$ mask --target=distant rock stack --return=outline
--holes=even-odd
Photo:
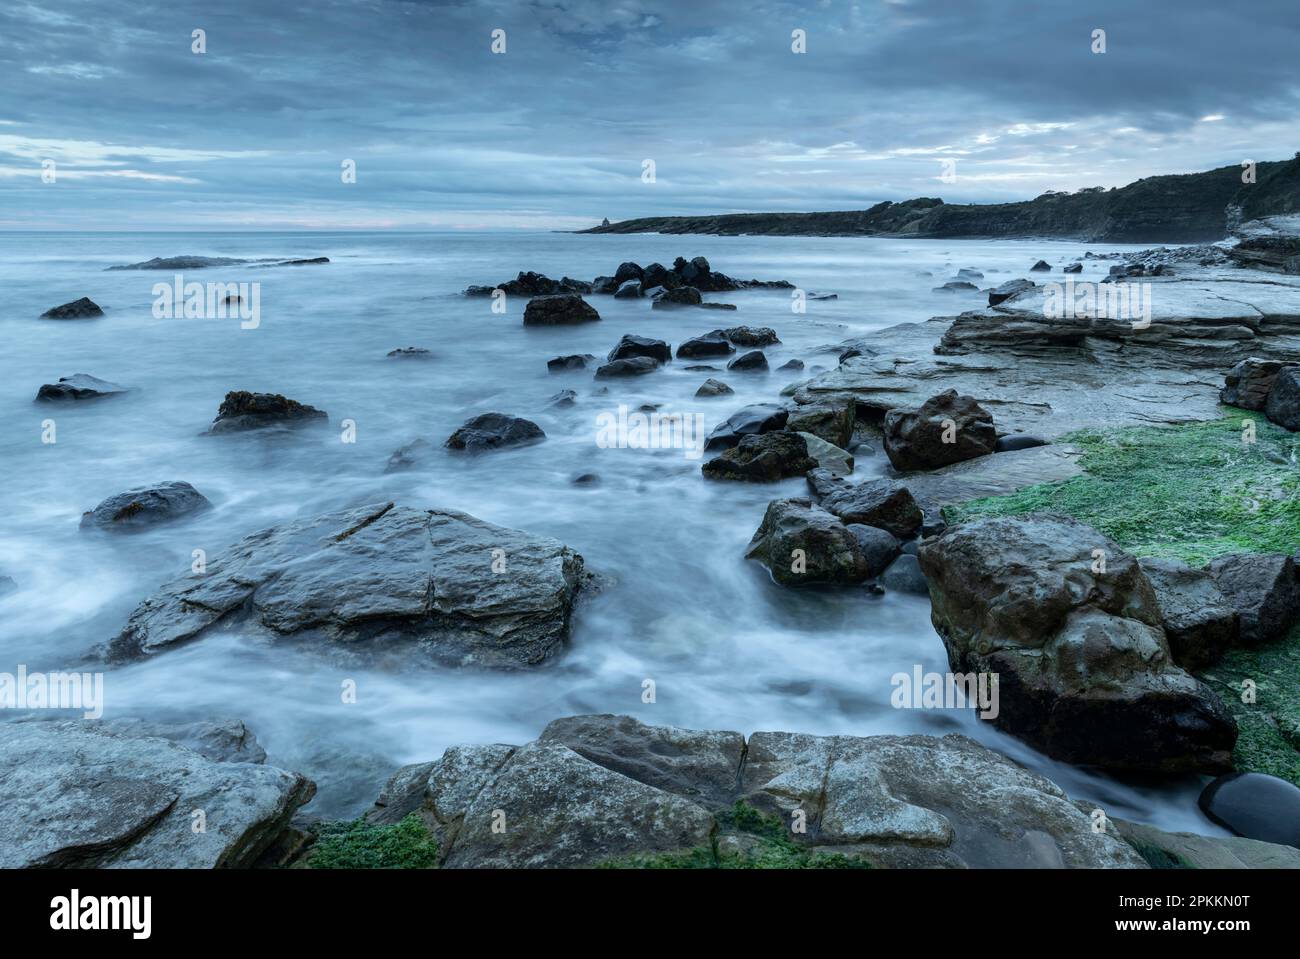
[[[606,227],[610,226],[610,222],[607,217],[602,219],[601,227]]]

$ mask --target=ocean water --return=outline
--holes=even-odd
[[[553,536],[575,548],[611,584],[579,609],[568,651],[552,665],[527,673],[410,669],[343,670],[306,650],[257,642],[233,630],[105,674],[105,715],[171,719],[242,718],[278,764],[315,778],[320,793],[308,810],[332,817],[367,809],[387,775],[404,763],[434,759],[451,743],[527,742],[553,717],[586,712],[628,713],[649,722],[695,727],[856,734],[961,732],[975,737],[1116,815],[1172,828],[1219,833],[1194,807],[1201,780],[1124,781],[1055,763],[961,711],[897,710],[889,705],[893,673],[948,668],[925,601],[911,596],[782,590],[742,554],[770,499],[804,493],[802,479],[769,486],[707,482],[682,450],[602,449],[596,442],[599,415],[654,402],[665,412],[701,413],[708,429],[746,403],[772,401],[796,375],[687,372],[682,361],[649,376],[595,383],[590,372],[550,375],[545,360],[564,353],[605,354],[625,332],[657,337],[674,344],[722,325],[772,326],[783,343],[766,351],[774,369],[791,358],[833,367],[836,343],[866,331],[976,307],[982,296],[931,292],[963,266],[981,269],[987,286],[1018,277],[1040,256],[1055,264],[1119,247],[1048,241],[901,241],[872,239],[491,234],[0,234],[0,423],[0,571],[19,585],[0,601],[0,671],[64,669],[119,632],[133,608],[157,586],[188,569],[194,548],[212,555],[249,532],[296,517],[376,501],[459,509],[491,522]],[[837,293],[796,315],[788,291],[748,291],[707,297],[737,304],[738,311],[652,311],[648,301],[590,297],[603,321],[575,327],[524,329],[521,297],[494,314],[489,300],[459,295],[468,284],[496,284],[524,269],[591,280],[625,261],[670,263],[677,256],[707,256],[714,268],[737,278],[787,279],[804,290]],[[330,257],[328,266],[186,270],[185,281],[260,282],[260,325],[244,330],[237,319],[156,319],[153,284],[173,280],[170,271],[105,272],[106,267],[179,254],[249,258]],[[188,480],[216,505],[200,516],[138,534],[107,536],[80,531],[79,515],[115,492],[164,480]],[[491,410],[532,418],[548,435],[543,444],[471,458],[440,452],[415,471],[385,474],[388,455],[417,436],[438,445],[469,416]],[[275,391],[328,411],[331,428],[272,439],[256,435],[201,437],[227,390]],[[39,385],[82,372],[137,388],[129,395],[91,404],[35,404]],[[83,296],[96,300],[107,315],[83,322],[39,320],[45,309]],[[694,391],[711,374],[733,386],[735,396],[696,401]],[[429,361],[388,359],[389,350],[410,345],[433,351]],[[578,392],[577,406],[553,410],[547,400],[563,388]],[[860,474],[884,470],[880,453],[858,458]],[[573,477],[590,471],[601,478],[595,487],[573,485]],[[354,444],[340,441],[345,418],[357,424]],[[55,419],[56,443],[41,442],[46,418]],[[356,682],[357,702],[343,702],[343,681]],[[643,702],[644,681],[654,680],[655,703]]]

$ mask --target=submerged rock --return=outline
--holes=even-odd
[[[390,358],[405,359],[431,359],[433,355],[430,350],[425,348],[411,347],[393,349],[386,356]]]
[[[475,416],[468,420],[449,437],[444,445],[451,449],[474,453],[534,443],[545,439],[545,433],[532,421],[502,413],[490,412]]]
[[[323,411],[278,394],[233,391],[228,393],[219,408],[218,414],[206,433],[215,434],[273,427],[297,428],[312,425],[319,425],[328,420],[327,414]]]
[[[456,511],[419,509],[380,503],[288,523],[253,533],[209,561],[205,575],[181,575],[139,605],[107,651],[112,660],[125,660],[152,655],[234,623],[247,632],[277,641],[296,641],[360,661],[466,665],[513,668],[536,665],[558,654],[567,637],[573,606],[584,577],[582,556],[555,540],[497,526]]]
[[[735,391],[725,383],[713,378],[708,378],[699,388],[694,395],[698,398],[709,398],[732,394]]]
[[[0,836],[0,868],[196,868],[249,867],[285,828],[294,812],[314,796],[315,786],[303,776],[250,761],[221,761],[157,735],[154,723],[136,727],[120,721],[33,721],[0,723]],[[206,828],[200,832],[193,829],[193,810],[204,810]]]
[[[677,350],[677,359],[696,358],[704,358],[728,355],[735,352],[735,348],[727,338],[717,331],[692,338],[680,344]]]
[[[661,367],[659,362],[648,356],[636,356],[631,358],[615,360],[599,367],[595,373],[596,378],[612,378],[644,375],[653,372]]]
[[[390,473],[412,469],[430,462],[436,450],[432,443],[422,438],[416,439],[400,447],[391,454],[386,464],[385,473]]]
[[[902,471],[933,469],[992,453],[998,439],[992,416],[971,397],[959,395],[956,390],[948,390],[925,401],[918,410],[890,410],[884,418],[884,447],[892,465]]]
[[[1219,772],[1229,768],[1237,732],[1235,722],[1215,694],[1172,662],[1154,591],[1135,559],[1095,530],[1070,518],[1043,513],[965,522],[921,543],[917,556],[931,588],[933,624],[945,643],[952,669],[1000,675],[1000,710],[993,723],[1063,761],[1127,770]]]
[[[76,374],[69,377],[61,377],[56,384],[45,384],[40,387],[35,400],[52,402],[60,401],[97,399],[131,392],[131,388],[97,378],[87,374]]]
[[[211,508],[212,504],[188,482],[171,481],[147,487],[132,489],[107,498],[92,510],[82,514],[80,525],[83,529],[91,528],[116,531],[141,529],[176,520]]]
[[[57,319],[77,319],[103,316],[103,311],[99,306],[87,297],[83,297],[77,300],[54,307],[41,314],[40,318]]]
[[[555,357],[547,362],[548,372],[553,373],[559,373],[586,369],[589,363],[594,362],[595,358],[592,354],[574,354],[566,356]]]
[[[743,372],[767,372],[769,368],[768,362],[763,352],[759,350],[752,350],[730,361],[727,365],[727,370]]]
[[[525,308],[523,320],[524,325],[570,325],[601,320],[599,313],[578,294],[557,294],[532,297]]]
[[[1035,272],[1050,272],[1052,268],[1045,260],[1039,259],[1034,265],[1030,267],[1030,271]]]
[[[625,334],[607,356],[607,360],[611,362],[616,360],[637,357],[648,357],[659,363],[669,363],[673,357],[670,345],[662,340],[631,334]]]
[[[652,308],[670,308],[688,306],[702,306],[702,297],[699,289],[692,286],[683,286],[673,289],[666,289],[654,297],[652,303]]]
[[[738,480],[753,482],[774,482],[782,479],[801,475],[819,464],[809,456],[806,442],[799,434],[782,431],[773,431],[768,433],[744,435],[737,445],[701,466],[705,478]]]
[[[1025,279],[1016,279],[1004,283],[990,290],[988,294],[988,306],[995,306],[1023,292],[1036,288],[1036,284],[1032,281]]]

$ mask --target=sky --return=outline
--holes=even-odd
[[[270,229],[573,229],[632,217],[779,210],[845,210],[916,196],[939,196],[950,202],[997,202],[1257,160],[1289,159],[1300,147],[1300,0],[862,0],[858,2],[567,0],[296,2],[289,0],[92,0],[5,0],[0,7],[0,229],[147,230]],[[355,164],[355,182],[343,182],[346,162]]]

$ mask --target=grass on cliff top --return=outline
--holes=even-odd
[[[651,854],[636,854],[617,858],[600,864],[600,868],[625,869],[866,869],[872,867],[863,859],[836,854],[812,852],[792,839],[789,831],[779,818],[765,814],[742,802],[737,802],[733,807],[717,815],[719,830],[709,845],[683,850]],[[727,842],[731,837],[741,841],[735,844]]]
[[[308,865],[315,869],[420,869],[437,868],[438,842],[417,814],[412,813],[398,823],[387,825],[378,825],[359,819],[348,822],[331,823],[323,827],[318,839],[312,848]]]
[[[1197,567],[1218,556],[1238,552],[1295,552],[1300,545],[1300,466],[1296,463],[1298,435],[1271,424],[1259,413],[1231,409],[1230,415],[1219,420],[1165,427],[1136,427],[1074,433],[1061,440],[1081,448],[1083,474],[1062,482],[1033,486],[1009,495],[976,500],[945,508],[945,519],[951,523],[992,515],[1009,515],[1040,511],[1061,512],[1088,523],[1137,556],[1174,557]],[[1255,443],[1243,442],[1244,420],[1254,424]]]

